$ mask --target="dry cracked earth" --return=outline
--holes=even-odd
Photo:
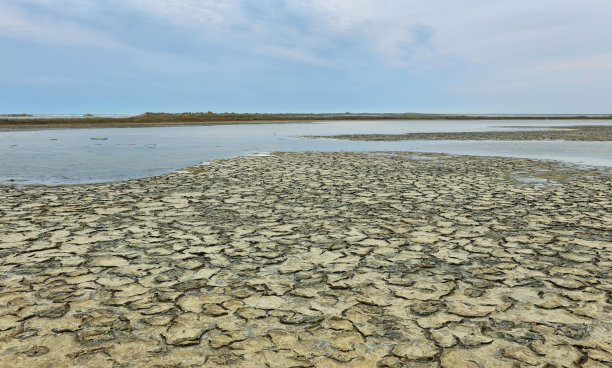
[[[115,183],[51,187],[0,187],[0,367],[345,367],[609,367],[612,363],[612,177],[609,172],[530,160],[425,154],[377,153],[279,153],[264,157],[239,157],[156,177]]]

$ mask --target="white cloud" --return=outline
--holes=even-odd
[[[148,55],[146,43],[131,40],[131,46],[102,26],[97,27],[89,22],[103,12],[122,15],[121,22],[139,21],[143,19],[179,30],[177,41],[187,39],[203,48],[213,45],[222,45],[235,53],[228,53],[227,60],[248,63],[248,54],[270,58],[270,65],[277,59],[320,67],[350,70],[361,62],[373,71],[387,68],[420,72],[427,69],[459,74],[465,73],[464,66],[469,66],[476,86],[485,91],[484,85],[503,90],[520,89],[530,82],[545,85],[559,79],[568,83],[610,78],[612,26],[608,19],[612,11],[612,0],[585,0],[581,2],[550,0],[456,0],[450,1],[428,0],[104,0],[0,0],[0,35],[40,42],[82,47],[122,50]],[[158,52],[200,62],[201,55],[171,48],[164,49]],[[25,4],[37,10],[32,12]]]
[[[448,66],[450,60],[493,66],[510,62],[531,62],[542,55],[554,55],[561,60],[578,52],[595,57],[611,40],[612,28],[606,18],[612,11],[612,2],[605,0],[587,0],[581,4],[551,0],[505,0],[501,1],[479,0],[434,1],[428,0],[260,0],[256,2],[249,0],[108,0],[22,0],[22,3],[33,4],[64,16],[33,18],[17,6],[8,7],[8,1],[0,0],[0,31],[15,36],[45,38],[77,45],[88,44],[103,47],[116,47],[119,42],[79,21],[78,17],[94,17],[103,9],[113,8],[119,13],[129,11],[154,17],[159,22],[193,30],[195,38],[232,45],[256,52],[268,49],[271,55],[320,64],[321,59],[335,56],[322,54],[320,45],[328,45],[327,49],[342,48],[341,40],[350,39],[390,66],[403,67],[430,65]],[[292,22],[296,19],[314,25],[307,31],[299,30]],[[422,30],[428,30],[425,39]]]
[[[103,33],[83,24],[66,19],[61,19],[56,17],[41,15],[33,15],[20,9],[17,7],[9,6],[0,1],[0,35],[13,38],[32,40],[43,43],[50,44],[57,44],[65,46],[73,46],[100,49],[127,49],[126,46]]]
[[[213,0],[124,0],[117,2],[117,6],[122,6],[137,10],[157,17],[169,22],[175,23],[180,25],[193,27],[195,26],[207,29],[224,28],[232,24],[241,22],[243,11],[240,0],[225,0],[223,1]]]
[[[298,48],[282,47],[271,45],[262,45],[258,50],[260,53],[277,57],[288,60],[314,65],[325,66],[329,66],[328,62],[313,55],[309,54]]]

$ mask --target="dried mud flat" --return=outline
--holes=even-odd
[[[519,159],[395,153],[280,153],[265,157],[242,157],[189,168],[179,173],[118,183],[54,187],[0,187],[0,367],[204,367],[213,366],[274,367],[609,367],[612,362],[612,175],[608,172]]]

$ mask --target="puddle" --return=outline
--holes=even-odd
[[[509,178],[511,180],[517,181],[524,184],[547,185],[563,185],[567,180],[567,176],[563,175],[563,172],[548,170],[534,170],[529,172],[525,171],[518,171],[512,172]]]

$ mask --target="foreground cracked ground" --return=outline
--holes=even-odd
[[[609,173],[529,160],[438,155],[335,153],[277,154],[265,157],[240,157],[161,176],[119,183],[55,187],[0,188],[0,367],[197,367],[220,366],[259,367],[609,367],[612,362],[612,181]]]

